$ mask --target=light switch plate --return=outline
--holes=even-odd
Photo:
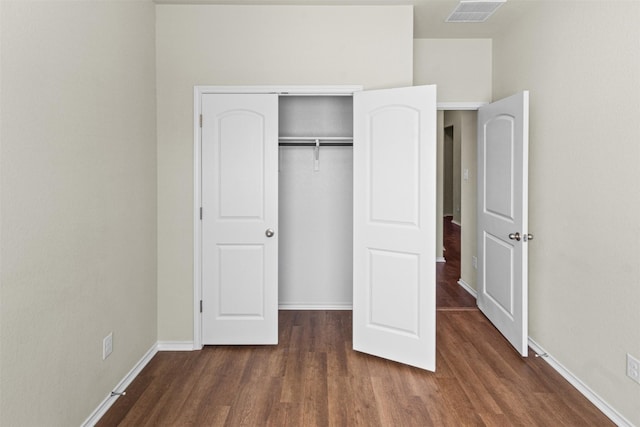
[[[111,331],[103,340],[103,360],[104,360],[112,353],[113,349],[113,334]]]
[[[635,358],[627,353],[627,376],[636,382],[640,384],[640,361]]]

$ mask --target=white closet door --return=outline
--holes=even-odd
[[[202,292],[203,302],[202,325],[202,344],[276,344],[278,339],[278,257],[278,170],[278,115],[277,94],[204,94],[202,98],[202,201],[203,209],[202,232]]]
[[[353,345],[356,350],[425,369],[435,371],[435,255],[436,155],[436,86],[421,86],[417,87],[362,92],[354,94],[354,258]]]

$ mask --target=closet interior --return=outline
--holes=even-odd
[[[350,309],[352,305],[353,243],[353,96],[314,96],[280,95],[279,101],[279,308],[284,309]]]

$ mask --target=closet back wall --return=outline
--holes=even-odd
[[[347,84],[363,85],[365,89],[411,86],[413,78],[413,12],[411,6],[255,6],[171,5],[156,5],[156,59],[158,148],[158,340],[166,342],[193,342],[193,270],[194,266],[193,249],[193,122],[193,89],[194,85]]]
[[[320,146],[316,163],[316,148],[307,146],[280,146],[279,154],[279,307],[286,309],[350,309],[352,305],[353,282],[353,146]],[[279,101],[279,137],[304,137],[353,138],[353,96],[282,96]],[[320,141],[325,142],[351,143],[353,141]]]

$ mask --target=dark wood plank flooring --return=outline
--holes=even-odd
[[[541,359],[535,357],[521,358],[475,306],[475,299],[457,284],[460,274],[460,229],[448,217],[443,220],[447,263],[437,263],[437,370],[433,373],[352,351],[351,311],[281,311],[279,315],[279,344],[275,346],[211,346],[195,352],[159,352],[100,421],[98,427],[125,426],[417,426],[609,426],[615,425]]]
[[[445,250],[444,254],[446,262],[436,264],[436,306],[440,309],[445,309],[467,307],[476,307],[476,299],[457,283],[460,278],[461,230],[460,226],[452,223],[452,216],[444,217],[443,224],[443,241]]]
[[[535,357],[521,358],[478,310],[437,312],[437,371],[433,373],[351,351],[351,311],[280,311],[280,343],[276,346],[224,346],[206,347],[200,352],[159,352],[101,420],[99,426],[421,426],[613,426],[611,422],[542,360]]]

